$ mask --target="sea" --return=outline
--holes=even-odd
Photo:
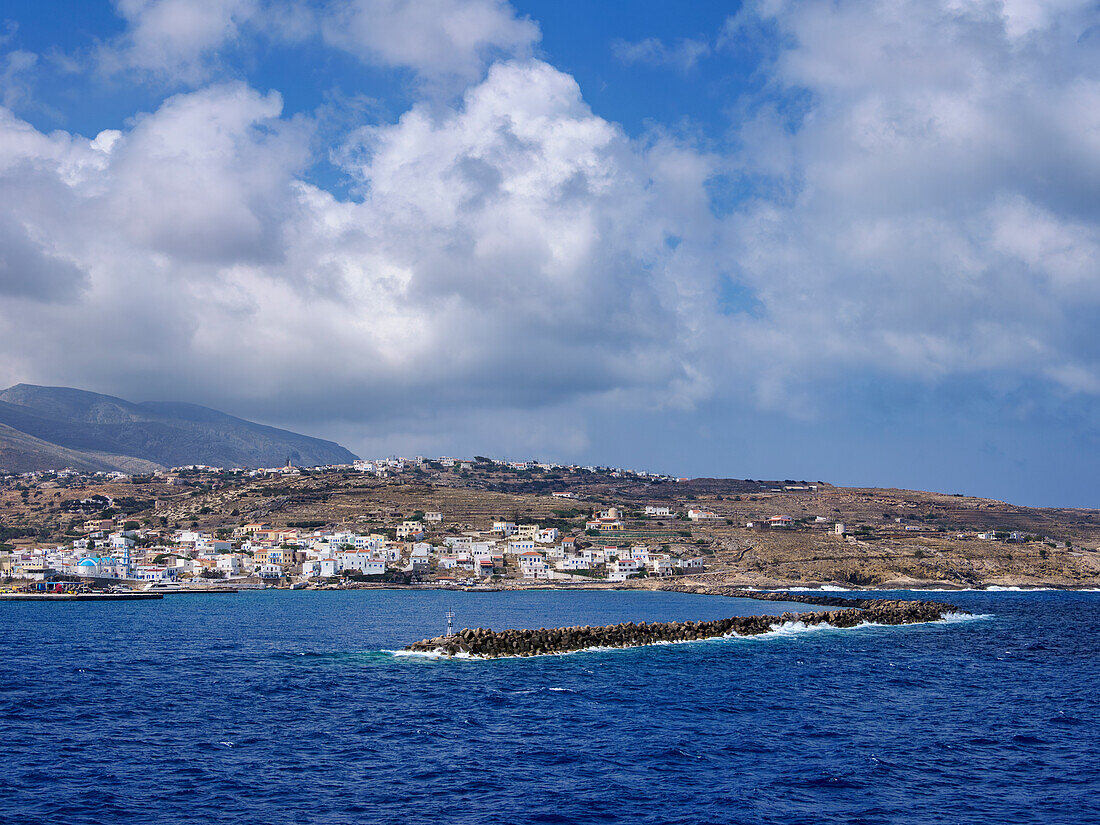
[[[0,602],[0,823],[25,823],[645,823],[1045,823],[1100,823],[1100,592],[873,592],[874,597],[937,598],[973,614],[922,625],[837,629],[787,624],[763,636],[514,659],[454,660],[396,654],[406,643],[443,633],[448,610],[458,627],[532,627],[716,618],[812,607],[661,592],[264,591],[226,595],[170,595],[159,601],[96,603]]]

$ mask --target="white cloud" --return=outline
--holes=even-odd
[[[759,3],[726,29],[734,48],[759,47],[752,38],[773,28],[781,45],[773,53],[766,95],[740,130],[739,168],[745,175],[771,183],[728,222],[729,245],[738,262],[737,278],[765,304],[762,318],[732,318],[730,331],[745,353],[773,365],[757,392],[764,403],[813,405],[806,394],[822,379],[866,369],[923,381],[983,372],[1053,380],[1076,392],[1100,386],[1100,352],[1092,332],[1100,307],[1100,273],[1096,261],[1100,219],[1091,195],[1100,185],[1100,82],[1095,44],[1080,35],[1095,22],[1083,3],[1042,4],[1027,15],[1020,4],[903,2],[886,5],[850,1],[831,4]]]
[[[714,264],[698,251],[706,232],[709,159],[663,138],[641,146],[587,108],[574,79],[537,60],[499,63],[451,109],[416,105],[396,123],[362,130],[341,157],[363,189],[363,200],[345,202],[297,177],[305,161],[306,129],[280,116],[280,97],[233,83],[171,97],[156,111],[90,140],[61,132],[47,136],[9,115],[0,124],[0,194],[37,189],[42,208],[26,210],[24,197],[0,197],[0,219],[14,220],[10,204],[21,202],[21,224],[38,245],[24,248],[65,261],[69,268],[38,290],[9,288],[20,308],[0,318],[0,335],[29,355],[6,362],[7,381],[31,375],[62,383],[88,383],[138,396],[179,396],[182,387],[246,410],[250,398],[285,405],[288,413],[320,404],[332,417],[393,417],[403,414],[412,398],[429,399],[432,410],[560,409],[582,399],[614,398],[647,405],[686,404],[710,390],[692,360]]]
[[[711,395],[813,415],[822,387],[851,375],[882,375],[920,383],[986,373],[1053,383],[1068,392],[1095,393],[1100,385],[1099,274],[1100,80],[1086,13],[1049,6],[1030,17],[996,2],[757,4],[726,28],[723,43],[766,53],[761,97],[741,107],[734,155],[721,159],[658,134],[635,140],[591,111],[573,78],[530,56],[539,30],[503,2],[343,3],[323,35],[370,62],[408,68],[429,84],[471,83],[457,102],[419,102],[393,123],[364,125],[333,156],[357,189],[345,200],[305,180],[315,125],[283,115],[281,96],[240,83],[209,84],[90,139],[62,131],[46,134],[0,109],[0,341],[0,383],[24,379],[86,385],[139,397],[196,397],[243,412],[395,422],[415,441],[442,415],[476,434],[502,432],[517,451],[526,435],[540,451],[561,421],[571,420],[570,442],[583,449],[585,409],[688,407]],[[133,69],[202,79],[245,26],[259,27],[252,3],[202,4],[126,3],[132,29],[115,48]],[[715,217],[706,191],[716,171],[738,176],[754,195],[724,219]],[[759,304],[759,312],[717,312],[725,272]],[[312,26],[297,6],[291,29]],[[171,12],[191,23],[172,29]]]
[[[234,82],[167,99],[154,116],[139,117],[131,130],[110,150],[111,166],[103,184],[102,208],[110,215],[129,244],[170,256],[176,261],[209,261],[224,264],[240,260],[278,260],[282,251],[281,227],[286,216],[291,180],[309,161],[306,127],[278,119],[283,105],[278,93],[261,94],[243,84]]]
[[[709,54],[711,50],[710,44],[703,39],[681,38],[670,46],[660,39],[651,37],[638,41],[615,40],[612,44],[612,51],[619,60],[626,65],[643,64],[658,66],[671,66],[685,73],[695,67],[700,59]]]
[[[100,65],[109,72],[130,69],[175,81],[198,83],[208,78],[221,50],[239,37],[242,27],[254,17],[259,9],[259,0],[114,0],[117,10],[127,23],[127,30],[122,36],[102,49],[100,55]]]
[[[421,80],[450,94],[481,78],[487,65],[497,59],[529,57],[540,36],[539,27],[528,18],[518,16],[507,0],[325,0],[315,3],[298,0],[114,0],[119,14],[127,23],[126,32],[99,48],[98,63],[105,72],[134,71],[174,84],[198,85],[214,78],[225,65],[225,55],[260,33],[274,41],[299,42],[319,35],[327,43],[374,65],[411,70]]]
[[[497,57],[527,57],[541,36],[537,24],[526,18],[519,18],[507,0],[342,0],[323,12],[322,31],[327,42],[350,52],[371,63],[407,68],[434,82],[467,83],[479,78],[486,64]]]
[[[31,83],[30,75],[37,63],[38,57],[35,53],[24,50],[13,50],[6,53],[0,54],[0,105],[11,108],[21,103],[30,97]]]

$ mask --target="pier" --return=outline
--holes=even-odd
[[[63,593],[37,592],[15,592],[11,593],[0,593],[0,601],[39,601],[43,602],[74,601],[123,601],[146,600],[158,600],[163,598],[163,594],[159,593],[139,592],[85,592]]]

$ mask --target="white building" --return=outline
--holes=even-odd
[[[491,559],[497,552],[495,544],[488,542],[477,542],[469,545],[467,549],[476,561],[480,561],[484,559]]]
[[[675,574],[675,568],[670,558],[666,556],[652,556],[647,563],[646,568],[653,576],[660,577],[669,577]]]
[[[524,525],[516,525],[513,534],[517,539],[528,539],[534,541],[540,529],[539,525],[535,524],[526,524]]]
[[[409,568],[408,569],[415,573],[425,573],[429,572],[431,564],[430,545],[422,544],[415,544],[410,554]]]
[[[611,562],[608,566],[609,578],[612,575],[622,574],[624,578],[638,574],[642,568],[642,564],[639,560],[632,558],[623,558]]]
[[[340,552],[335,555],[340,571],[353,571],[366,574],[369,568],[372,570],[376,568],[377,564],[381,564],[382,568],[381,572],[385,572],[385,565],[384,561],[375,559],[370,552]]]
[[[524,578],[547,578],[549,569],[542,554],[532,550],[519,554],[519,564]]]
[[[590,562],[584,558],[576,556],[562,558],[556,565],[556,569],[564,571],[586,571],[590,570],[591,566]]]
[[[241,571],[241,560],[238,555],[230,553],[222,553],[217,557],[216,564],[216,568],[220,571],[224,572],[228,575],[239,575]]]
[[[653,517],[671,517],[671,509],[667,506],[661,506],[647,505],[645,509],[645,515]]]
[[[688,519],[694,521],[713,520],[717,520],[721,517],[712,511],[699,509],[688,509]]]
[[[419,521],[404,521],[401,525],[396,528],[396,535],[398,539],[416,539],[423,538],[424,532],[423,524]]]

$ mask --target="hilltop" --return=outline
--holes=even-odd
[[[84,471],[114,471],[143,473],[163,468],[196,464],[233,467],[279,466],[288,461],[307,466],[352,462],[356,456],[339,444],[248,421],[195,404],[172,402],[133,403],[116,397],[70,388],[18,384],[0,392],[0,471],[23,472],[71,468]]]

